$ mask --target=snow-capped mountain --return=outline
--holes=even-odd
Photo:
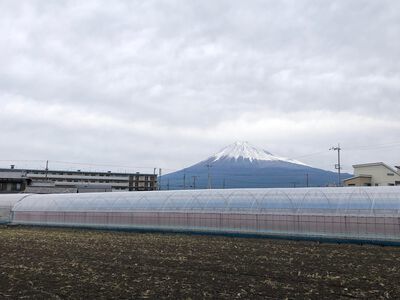
[[[236,142],[224,148],[220,151],[207,160],[213,160],[213,162],[220,160],[248,160],[249,162],[258,161],[272,161],[276,162],[278,161],[292,163],[296,164],[305,165],[305,164],[299,161],[283,157],[273,155],[273,154],[265,150],[256,148],[247,142]]]
[[[249,188],[264,187],[325,186],[329,184],[337,184],[337,173],[315,168],[296,160],[275,155],[267,151],[253,146],[247,142],[236,142],[220,150],[219,152],[196,164],[179,171],[162,176],[161,181],[161,189],[173,189],[206,188],[210,186],[213,188]],[[343,174],[342,179],[352,176],[350,174]]]

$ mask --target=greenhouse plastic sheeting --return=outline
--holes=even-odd
[[[25,194],[2,194],[4,195],[0,195],[0,223],[6,223],[10,222],[11,214],[11,210],[16,203],[29,195]]]
[[[342,188],[252,189],[200,190],[105,193],[48,195],[31,195],[16,203],[13,209],[13,224],[29,224],[115,228],[134,228],[158,230],[203,231],[209,232],[267,234],[290,236],[321,237],[355,239],[370,239],[400,241],[400,187],[348,187]]]
[[[381,187],[349,188],[320,188],[264,189],[197,190],[138,192],[66,194],[32,195],[15,205],[14,211],[161,211],[197,211],[240,212],[255,213],[269,211],[282,211],[300,214],[316,213],[331,214],[359,214],[363,215],[386,214],[393,214],[398,215],[400,211],[400,187]]]

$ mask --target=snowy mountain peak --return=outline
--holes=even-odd
[[[249,162],[258,161],[282,161],[297,164],[306,165],[303,163],[295,160],[282,157],[276,156],[269,152],[265,150],[257,148],[252,145],[246,141],[242,142],[238,141],[224,148],[220,151],[211,157],[214,162],[218,160],[225,159],[236,159],[234,160],[243,159],[251,161]]]

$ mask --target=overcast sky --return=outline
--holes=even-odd
[[[187,1],[133,1],[8,1],[0,0],[0,128],[1,132],[0,165],[6,166],[13,160],[19,167],[40,160],[60,161],[93,164],[92,169],[108,168],[93,165],[101,164],[147,168],[160,167],[167,171],[181,168],[202,160],[235,141],[248,141],[277,155],[295,158],[313,166],[333,170],[337,154],[327,149],[338,143],[342,144],[344,169],[351,172],[353,163],[384,161],[392,165],[400,163],[400,1],[349,1],[281,1]],[[71,163],[70,168],[85,168]]]

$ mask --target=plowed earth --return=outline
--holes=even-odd
[[[400,299],[400,247],[391,247],[327,244],[291,241],[174,234],[139,233],[18,227],[14,228],[0,227],[0,299],[30,298],[35,299],[85,299],[176,298],[230,298],[293,298],[300,299],[343,298]]]

